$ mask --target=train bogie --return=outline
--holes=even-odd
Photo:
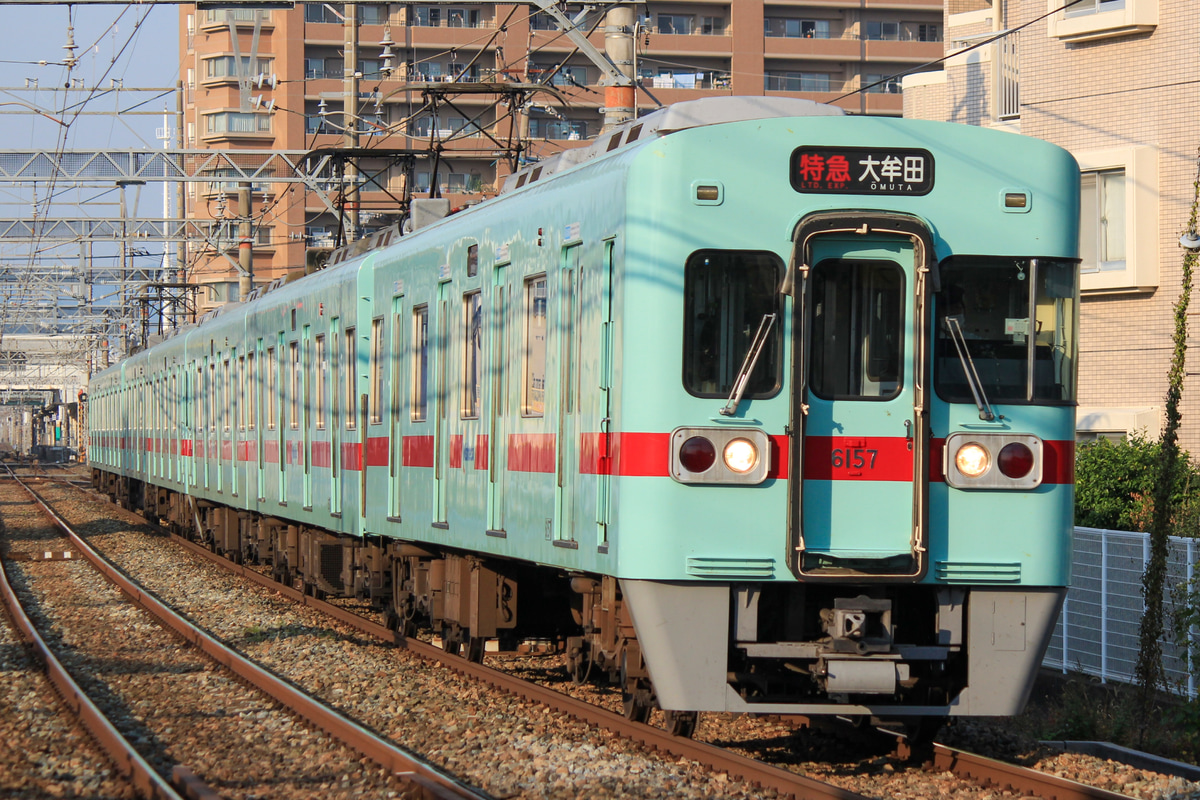
[[[587,150],[521,171],[503,196],[409,233],[377,234],[378,248],[339,255],[337,266],[272,289],[97,375],[90,390],[97,486],[238,558],[260,561],[313,592],[371,598],[405,632],[424,619],[450,648],[480,658],[485,639],[557,641],[574,678],[602,675],[620,683],[633,718],[657,704],[686,732],[696,710],[917,715],[1009,713],[1021,705],[1067,584],[1073,448],[1078,171],[1066,152],[1033,140],[958,126],[839,116],[814,105],[733,98],[675,106],[613,131]]]

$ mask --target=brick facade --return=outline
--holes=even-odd
[[[1145,267],[1156,278],[1151,285],[1097,285],[1097,278],[1082,276],[1080,378],[1080,432],[1108,433],[1144,428],[1150,436],[1158,435],[1172,344],[1173,306],[1179,295],[1183,254],[1177,239],[1186,226],[1197,172],[1200,108],[1200,29],[1193,0],[1127,0],[1128,14],[1155,12],[1157,19],[1135,31],[1066,36],[1048,20],[1033,21],[1058,4],[1040,0],[1009,0],[1010,19],[979,20],[978,2],[955,0],[948,6],[946,42],[949,55],[967,35],[1031,25],[1020,30],[1019,119],[1008,124],[1023,134],[1046,139],[1072,151],[1087,169],[1089,154],[1137,150],[1151,155],[1155,168],[1143,174],[1145,183],[1157,182],[1154,207],[1127,221],[1129,234],[1144,239],[1151,257],[1128,269]],[[964,64],[962,55],[948,60],[944,88],[927,79],[905,90],[905,116],[997,125],[993,94],[996,64],[994,44],[990,54]],[[1193,349],[1184,389],[1182,446],[1200,456],[1200,367]],[[1200,334],[1195,312],[1189,315],[1193,339]]]

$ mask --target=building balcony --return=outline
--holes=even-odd
[[[649,43],[646,54],[681,56],[708,56],[731,57],[733,48],[733,37],[729,35],[649,33]]]
[[[862,49],[859,39],[849,37],[820,39],[816,38],[764,37],[764,58],[784,58],[818,60],[855,61],[859,59]]]
[[[940,19],[943,9],[943,0],[770,0],[766,5],[770,17],[776,8],[814,8],[871,10],[930,11]]]
[[[866,40],[866,58],[871,61],[880,61],[914,63],[925,63],[939,59],[945,54],[943,42],[937,41],[932,42],[887,40]]]

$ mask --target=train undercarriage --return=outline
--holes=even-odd
[[[966,627],[982,625],[966,612],[967,589],[907,585],[779,584],[668,585],[583,574],[382,537],[351,537],[197,499],[168,489],[95,470],[92,484],[119,504],[238,563],[269,565],[276,579],[317,597],[357,597],[383,612],[391,627],[407,637],[430,629],[446,651],[481,663],[489,640],[508,652],[530,647],[561,654],[570,677],[577,683],[598,680],[621,686],[625,716],[644,722],[660,707],[666,728],[682,736],[694,733],[699,708],[769,713],[850,714],[896,720],[928,731],[966,691],[968,674],[996,652],[973,653],[967,642]],[[656,633],[652,640],[638,640],[633,609]],[[656,664],[656,684],[651,683],[646,660]],[[1011,630],[1024,629],[1024,619],[1004,623]],[[675,659],[676,671],[660,666]],[[1015,684],[1014,696],[1028,690]],[[705,684],[695,680],[706,669]]]

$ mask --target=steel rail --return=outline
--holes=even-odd
[[[0,567],[0,593],[10,618],[14,623],[22,639],[28,644],[34,655],[44,666],[49,680],[63,701],[115,766],[119,774],[135,787],[142,796],[156,800],[183,800],[182,796],[152,768],[75,681],[47,644],[25,612],[7,576],[7,558]],[[217,798],[216,794],[191,776],[189,786],[193,798]],[[177,777],[184,779],[192,774],[188,771],[181,771]],[[9,469],[9,474],[23,486],[13,473]]]
[[[31,488],[22,482],[10,471],[13,477],[67,536],[80,553],[137,605],[154,615],[161,623],[236,675],[353,750],[386,768],[393,775],[417,786],[426,800],[490,800],[487,794],[467,786],[312,697],[235,651],[182,617],[128,577],[93,548]]]
[[[952,772],[955,776],[992,784],[1000,788],[1038,796],[1050,800],[1128,800],[1128,796],[1083,784],[1061,777],[977,755],[935,743],[931,765],[935,770]]]
[[[649,725],[634,722],[599,707],[480,664],[472,663],[427,643],[408,638],[357,613],[313,597],[215,553],[201,545],[174,533],[172,539],[188,550],[240,576],[331,617],[356,630],[442,664],[458,672],[528,700],[542,704],[674,756],[692,759],[734,776],[790,796],[806,798],[861,798],[857,794],[709,745],[673,735]],[[947,772],[964,779],[1027,793],[1051,800],[1129,800],[1128,796],[1024,767],[1006,763],[934,743],[931,759],[925,763],[926,768]],[[913,752],[903,738],[897,744],[896,754],[907,760]],[[807,725],[811,720],[802,716],[792,718]],[[67,483],[82,492],[89,490]]]
[[[313,608],[360,632],[410,651],[469,677],[520,697],[549,707],[667,754],[696,761],[740,779],[793,797],[838,800],[862,800],[862,795],[694,740],[673,735],[662,729],[629,720],[618,714],[486,666],[468,661],[427,643],[405,637],[383,625],[343,608],[315,598],[217,554],[198,544],[173,533],[172,539],[190,551],[247,579],[299,603]]]

